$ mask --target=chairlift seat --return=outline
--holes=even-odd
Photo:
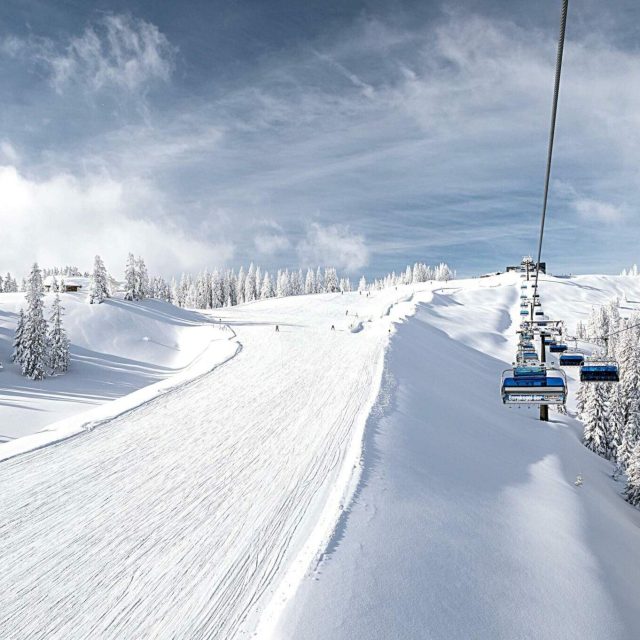
[[[581,382],[619,382],[619,368],[616,362],[608,361],[587,361],[581,366],[580,377]]]

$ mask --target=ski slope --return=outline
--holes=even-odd
[[[305,544],[330,533],[358,457],[364,424],[377,392],[390,323],[389,308],[408,293],[383,292],[370,299],[356,294],[302,297],[262,302],[226,310],[220,318],[235,330],[242,348],[234,358],[210,374],[166,394],[86,434],[11,459],[1,464],[0,549],[5,569],[0,576],[0,629],[10,638],[234,638],[252,629],[273,585],[296,561],[306,566]],[[353,334],[348,328],[355,322],[363,322],[365,329]],[[346,315],[350,307],[357,307],[358,317]]]
[[[503,408],[498,391],[499,376],[514,351],[513,330],[518,323],[519,291],[511,276],[500,276],[489,288],[457,286],[438,294],[398,331],[389,351],[381,399],[367,426],[362,478],[354,501],[341,519],[326,552],[290,602],[270,637],[322,640],[386,638],[421,639],[494,639],[499,638],[629,640],[640,637],[640,513],[619,496],[623,485],[610,480],[612,465],[581,446],[581,425],[571,418],[552,413],[550,423],[540,423],[536,410]],[[586,276],[568,280],[545,277],[540,283],[541,302],[552,318],[564,316],[571,328],[596,305],[626,291],[626,313],[640,304],[640,279]],[[579,473],[585,478],[582,487],[573,484]]]
[[[235,331],[236,355],[211,372],[177,386],[82,435],[0,462],[0,553],[4,559],[0,582],[0,629],[7,638],[274,638],[638,638],[639,571],[640,513],[623,502],[608,475],[609,464],[582,448],[576,422],[553,413],[553,423],[541,425],[533,411],[504,409],[500,401],[497,379],[514,355],[519,283],[512,274],[490,278],[385,290],[368,296],[330,294],[269,300],[223,310],[215,319]],[[570,326],[619,289],[640,301],[640,279],[586,277],[563,281],[549,277],[540,287],[548,313],[563,313]],[[572,484],[578,472],[586,478],[582,488]]]

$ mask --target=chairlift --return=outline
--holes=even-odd
[[[503,404],[518,405],[539,405],[543,404],[562,405],[566,403],[567,389],[567,382],[565,373],[558,369],[548,368],[544,365],[539,364],[535,366],[516,366],[503,372],[501,379],[501,392]]]
[[[584,358],[583,354],[579,353],[562,353],[559,358],[559,362],[560,366],[582,366],[584,363]]]
[[[612,358],[587,358],[581,366],[580,375],[581,382],[619,382],[619,367],[617,362]]]
[[[550,345],[550,352],[553,353],[563,353],[567,351],[568,347],[566,344],[562,343],[555,342]]]

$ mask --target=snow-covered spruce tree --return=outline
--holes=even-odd
[[[261,299],[265,299],[273,297],[275,295],[271,279],[269,272],[265,272],[261,287],[260,296]]]
[[[325,268],[324,285],[324,290],[331,293],[339,291],[339,283],[336,271],[336,269],[331,267]]]
[[[225,277],[225,293],[227,300],[227,306],[234,306],[238,304],[237,293],[237,278],[233,270],[228,270]]]
[[[139,256],[135,262],[135,295],[133,299],[142,300],[148,297],[149,291],[149,278],[148,273],[144,259]]]
[[[290,278],[288,270],[278,270],[277,274],[276,283],[276,297],[285,297],[290,295]]]
[[[223,281],[221,276],[217,269],[213,271],[211,278],[212,300],[212,304],[213,308],[219,308],[223,307],[225,303],[225,299]]]
[[[240,304],[245,302],[245,286],[246,276],[242,265],[239,270],[236,285],[236,304]]]
[[[576,393],[576,414],[578,418],[584,421],[584,416],[585,400],[588,393],[588,385],[581,382]]]
[[[632,452],[626,469],[627,477],[627,484],[624,491],[626,500],[631,504],[635,506],[640,506],[640,443],[637,443]]]
[[[110,291],[107,271],[100,256],[96,255],[94,259],[94,268],[90,286],[89,299],[89,304],[98,304],[110,297]]]
[[[617,460],[618,453],[622,440],[625,427],[624,407],[622,401],[622,391],[619,384],[609,385],[608,412],[607,416],[608,420],[608,440],[609,454],[607,457],[612,460]]]
[[[583,443],[587,448],[601,456],[611,460],[613,450],[609,431],[607,405],[608,396],[605,383],[593,383],[589,387],[585,400],[584,415],[584,432]]]
[[[256,279],[256,271],[255,267],[253,263],[251,263],[245,279],[244,296],[244,302],[250,302],[255,300],[257,296]]]
[[[304,290],[305,294],[311,294],[315,293],[315,279],[313,270],[310,268],[308,268],[305,280],[305,288]]]
[[[315,282],[315,293],[325,293],[324,284],[324,278],[320,266],[318,266],[316,271]]]
[[[23,375],[35,380],[40,380],[46,377],[48,360],[47,329],[47,323],[44,317],[44,297],[42,276],[38,264],[34,262],[29,279],[27,295],[26,294],[27,308],[22,335],[22,351],[21,362]]]
[[[133,254],[129,252],[125,269],[125,300],[136,300],[137,282],[137,278],[136,261]]]
[[[13,352],[11,357],[12,361],[21,366],[23,357],[24,340],[23,336],[25,323],[25,315],[23,309],[20,309],[13,344]]]
[[[51,374],[59,374],[64,373],[68,370],[70,362],[69,341],[65,330],[62,324],[62,317],[64,309],[61,304],[59,295],[57,293],[54,299],[50,321],[48,337],[49,355],[49,363]]]
[[[367,284],[365,276],[362,276],[359,281],[358,290],[359,292],[363,292],[367,290]]]
[[[5,293],[12,293],[18,291],[18,285],[16,279],[11,276],[10,272],[7,272],[4,282],[4,289],[3,289]]]

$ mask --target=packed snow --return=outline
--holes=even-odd
[[[431,304],[421,305],[416,317],[400,328],[389,349],[382,392],[367,425],[362,477],[352,504],[342,517],[324,554],[304,581],[277,624],[268,625],[269,637],[282,639],[461,638],[633,639],[640,636],[640,586],[634,576],[640,575],[640,512],[626,503],[620,495],[623,485],[611,479],[612,464],[588,451],[581,443],[582,427],[575,419],[552,412],[551,423],[539,422],[537,409],[507,409],[500,405],[498,377],[515,352],[515,329],[519,321],[519,282],[507,274],[490,283],[454,286],[436,293]],[[554,318],[566,319],[570,331],[597,305],[626,294],[623,310],[628,312],[640,306],[640,279],[583,276],[570,279],[543,277],[539,286],[544,309]],[[575,375],[570,373],[572,396],[576,390]]]
[[[86,292],[60,294],[65,311],[63,322],[71,341],[72,367],[66,375],[50,377],[43,381],[34,381],[21,376],[17,365],[11,363],[12,344],[19,310],[25,306],[25,293],[0,293],[0,360],[4,367],[0,374],[0,442],[9,441],[46,430],[50,432],[63,427],[65,420],[160,381],[182,371],[208,349],[210,359],[224,360],[229,354],[228,337],[212,320],[198,313],[178,308],[164,302],[149,300],[134,303],[111,298],[98,305],[88,305]],[[47,317],[56,294],[47,292],[45,299]],[[216,343],[217,355],[212,355],[212,340]],[[0,443],[0,460],[3,455]]]
[[[208,370],[138,401],[116,416],[76,436],[1,462],[0,550],[4,569],[0,577],[0,629],[10,638],[241,638],[490,638],[632,638],[640,636],[638,613],[640,514],[620,497],[621,486],[609,477],[611,464],[587,451],[580,442],[580,424],[554,412],[550,424],[539,423],[535,410],[506,410],[499,397],[499,375],[514,357],[518,316],[518,277],[509,274],[487,278],[391,288],[366,294],[327,294],[274,299],[222,309],[207,317],[175,309],[175,326],[199,327],[191,354],[200,351],[214,329],[230,351]],[[623,291],[631,308],[640,300],[640,278],[586,276],[572,279],[543,278],[540,291],[546,313],[566,319],[570,330],[596,305]],[[89,313],[110,309],[120,330],[85,335],[85,349],[111,354],[94,344],[106,335],[137,336],[119,349],[148,363],[147,349],[160,332],[130,324],[170,308],[162,303],[106,301]],[[73,322],[74,310],[65,295],[71,338],[91,330],[89,321]],[[5,324],[2,349],[9,339]]]

